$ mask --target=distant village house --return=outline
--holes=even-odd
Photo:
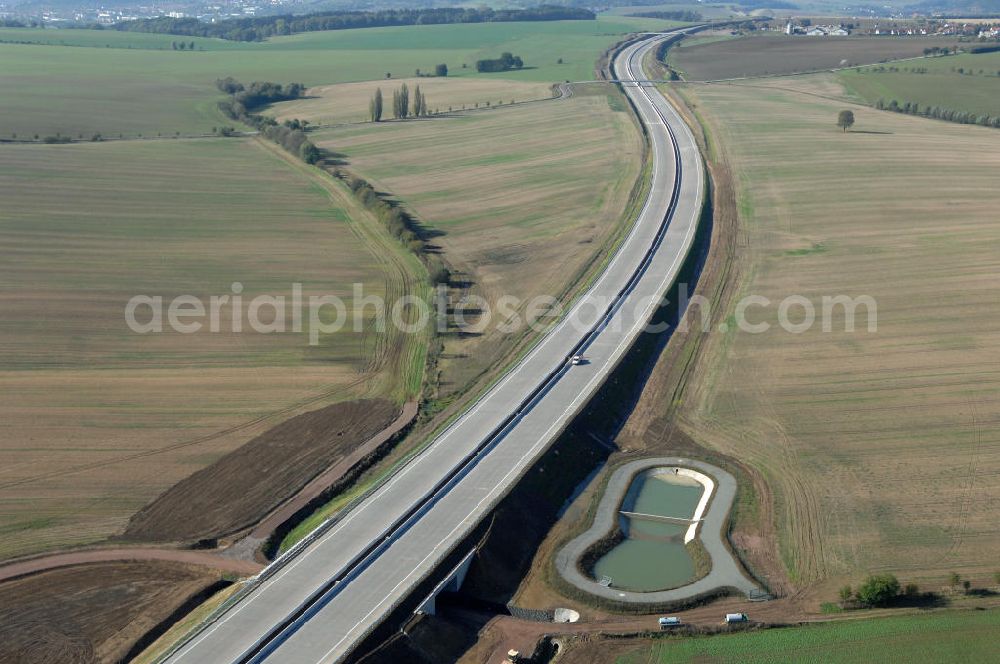
[[[786,23],[785,32],[786,35],[795,35],[800,34],[808,36],[849,36],[850,30],[842,25],[835,26],[833,25],[825,25],[807,26],[795,25],[790,21]]]

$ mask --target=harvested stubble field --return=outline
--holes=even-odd
[[[739,192],[741,285],[739,294],[769,297],[771,306],[749,308],[750,323],[767,322],[772,328],[761,335],[736,331],[730,318],[729,332],[710,334],[680,405],[681,422],[695,440],[738,458],[762,472],[775,494],[775,516],[782,556],[794,583],[807,584],[832,577],[852,582],[872,570],[889,570],[935,587],[950,570],[982,576],[994,571],[1000,535],[993,508],[1000,497],[1000,364],[1000,317],[995,306],[995,275],[1000,266],[999,192],[992,183],[1000,161],[1000,135],[996,131],[853,107],[858,125],[846,135],[834,123],[843,103],[761,83],[754,85],[687,86],[686,91],[731,162]],[[877,332],[869,333],[864,308],[860,308],[855,332],[845,332],[843,308],[829,316],[832,332],[822,331],[822,296],[872,296],[877,303]],[[803,295],[816,309],[818,322],[805,332],[793,335],[777,325],[778,302],[791,295]],[[831,74],[800,79],[796,88],[828,89]],[[799,323],[803,309],[794,306],[789,317]]]
[[[838,77],[850,91],[872,104],[879,100],[918,103],[921,108],[932,106],[996,117],[1000,115],[1000,52],[982,54],[962,54],[954,56],[930,58],[895,65],[900,71],[878,71],[879,67],[868,67],[840,72]],[[926,73],[915,73],[913,69],[926,70]]]
[[[642,139],[618,92],[598,84],[578,87],[570,99],[472,112],[456,116],[353,126],[317,132],[316,141],[344,155],[349,168],[400,199],[430,230],[442,234],[433,240],[458,272],[473,283],[472,293],[485,298],[495,315],[482,333],[446,334],[440,367],[442,393],[455,392],[504,361],[513,344],[524,338],[523,326],[511,333],[498,330],[497,304],[502,296],[521,298],[514,311],[524,317],[528,298],[538,295],[561,297],[604,254],[611,238],[622,229],[629,196],[641,170]],[[466,322],[482,322],[472,312]]]
[[[406,291],[400,272],[383,268],[391,249],[371,253],[355,232],[364,212],[347,212],[254,140],[131,142],[61,146],[6,146],[0,149],[1,247],[0,391],[0,453],[4,461],[0,479],[0,559],[99,540],[122,530],[131,515],[167,488],[292,415],[365,394],[405,397],[399,384],[414,372],[393,359],[401,355],[422,371],[422,356],[408,359],[402,346],[384,344],[365,319],[362,333],[348,328],[309,347],[306,333],[256,334],[247,324],[245,307],[257,293],[289,297],[292,282],[302,282],[304,294],[336,294],[350,298],[352,282],[362,283],[372,295]],[[164,334],[132,334],[124,320],[125,303],[135,294],[163,295],[165,307],[178,293],[203,297],[230,294],[235,281],[243,283],[243,332],[231,332],[231,306],[223,306],[219,333],[178,334],[165,325]],[[146,321],[150,312],[140,309],[137,318]],[[290,331],[290,306],[284,317]],[[270,320],[267,306],[260,318]]]
[[[633,31],[665,28],[673,23],[661,20],[607,16],[594,21],[572,21],[406,26],[303,33],[256,43],[194,38],[196,51],[170,51],[174,36],[83,30],[0,29],[0,88],[19,92],[0,96],[0,137],[5,139],[17,134],[20,139],[56,134],[90,137],[95,131],[110,137],[152,136],[210,132],[212,127],[232,123],[217,112],[215,80],[229,75],[241,80],[297,81],[309,86],[337,83],[412,76],[417,68],[430,73],[440,62],[448,65],[451,76],[543,83],[593,79],[594,62],[606,47]],[[514,51],[526,61],[524,70],[499,74],[478,74],[475,69],[477,59],[498,57],[502,51]]]
[[[411,77],[407,78],[329,85],[309,89],[305,98],[280,104],[271,113],[280,121],[291,119],[306,120],[315,125],[366,122],[370,120],[369,103],[378,88],[382,90],[384,105],[383,120],[392,120],[392,94],[404,84],[408,86],[411,96],[418,85],[426,98],[430,110],[436,112],[486,107],[487,103],[494,105],[552,98],[553,94],[550,84],[536,82],[521,82],[496,78]]]
[[[671,48],[667,56],[668,63],[681,71],[686,80],[698,81],[786,74],[860,65],[921,56],[924,48],[954,46],[957,42],[952,38],[924,37],[892,38],[776,36],[754,36],[712,42]]]
[[[0,661],[14,663],[33,663],[86,664],[120,662],[144,635],[193,597],[219,581],[218,573],[199,567],[163,562],[124,562],[92,564],[59,569],[4,583],[0,587]]]

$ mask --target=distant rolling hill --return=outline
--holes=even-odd
[[[1000,0],[926,0],[907,6],[904,11],[925,14],[936,14],[948,16],[1000,16]]]

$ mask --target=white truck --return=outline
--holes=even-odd
[[[680,618],[673,616],[668,617],[663,617],[659,618],[658,622],[660,630],[666,630],[683,624]]]

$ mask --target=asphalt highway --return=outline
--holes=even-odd
[[[174,663],[290,662],[305,664],[340,661],[425,579],[494,507],[533,464],[595,392],[641,332],[678,273],[693,244],[704,193],[704,171],[693,136],[675,111],[653,87],[627,82],[624,86],[649,134],[653,164],[651,193],[637,221],[603,272],[563,318],[517,365],[397,474],[276,571],[167,659]],[[661,37],[655,36],[624,49],[615,60],[616,77],[623,80],[642,80],[641,58]],[[567,357],[584,353],[589,362],[573,366]]]

